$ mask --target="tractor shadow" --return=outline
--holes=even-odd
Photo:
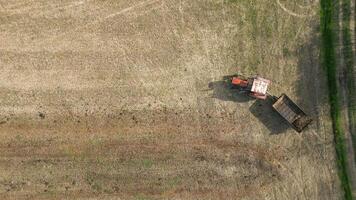
[[[249,109],[252,114],[270,131],[270,134],[277,134],[284,133],[286,130],[290,128],[290,127],[284,119],[274,110],[272,106],[275,100],[271,97],[269,97],[265,100],[257,100],[251,105]]]
[[[222,80],[211,82],[209,84],[209,89],[213,91],[212,98],[215,98],[224,101],[243,102],[247,102],[255,99],[241,92],[235,88],[234,87],[230,82],[232,76],[224,76]]]
[[[211,82],[209,84],[209,89],[213,91],[212,97],[223,101],[230,101],[242,103],[251,101],[255,102],[250,106],[249,111],[269,130],[271,134],[277,134],[285,132],[289,127],[288,123],[275,111],[274,111],[272,106],[275,100],[271,97],[269,97],[265,100],[257,100],[253,98],[233,87],[233,86],[230,82],[232,76],[224,76],[222,80]]]

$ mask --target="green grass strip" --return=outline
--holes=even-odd
[[[345,77],[347,81],[347,89],[348,107],[349,127],[353,143],[353,148],[356,153],[356,106],[355,104],[356,100],[356,89],[354,77],[354,67],[353,69],[354,63],[352,46],[351,31],[350,27],[351,7],[351,0],[343,0],[342,6],[343,14],[342,25],[343,23],[342,29],[343,41],[342,48],[346,69]],[[356,161],[356,154],[355,153],[354,157]]]
[[[341,119],[340,108],[339,95],[337,83],[337,68],[335,51],[334,40],[335,42],[334,28],[337,22],[333,17],[336,10],[335,4],[333,0],[321,0],[321,13],[320,11],[321,19],[321,39],[322,44],[321,53],[322,63],[325,68],[327,76],[329,91],[330,111],[333,124],[333,128],[335,147],[337,158],[337,164],[339,177],[341,181],[342,188],[344,192],[344,198],[347,200],[352,200],[352,196],[350,184],[348,175],[347,166],[347,154],[346,150],[345,145],[344,133],[341,127]]]

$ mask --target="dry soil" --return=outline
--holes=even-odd
[[[0,0],[0,199],[267,199],[338,199],[342,196],[337,175],[325,78],[319,63],[319,1],[313,0],[71,0]],[[247,76],[257,74],[272,80],[270,92],[276,95],[286,93],[300,104],[315,122],[302,134],[295,133],[270,107],[270,101],[255,101],[230,90],[224,82],[223,76],[240,73]]]

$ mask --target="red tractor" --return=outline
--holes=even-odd
[[[249,78],[245,78],[237,76],[233,76],[231,80],[231,84],[236,88],[243,92],[249,93],[247,94],[250,96],[259,99],[265,100],[267,97],[267,90],[270,83],[270,80],[265,79],[258,76]]]

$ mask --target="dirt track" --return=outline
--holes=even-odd
[[[162,0],[140,1],[136,0],[114,1],[84,0],[80,1],[14,0],[0,2],[0,110],[0,199],[58,199],[62,198],[135,199],[337,199],[341,197],[335,161],[331,127],[328,110],[324,73],[320,70],[318,57],[318,14],[318,2],[280,0],[276,1],[212,1]],[[275,81],[270,91],[277,95],[284,92],[296,99],[316,121],[305,133],[297,134],[267,107],[268,102],[256,102],[228,90],[222,82],[222,76],[236,73],[259,74]]]

